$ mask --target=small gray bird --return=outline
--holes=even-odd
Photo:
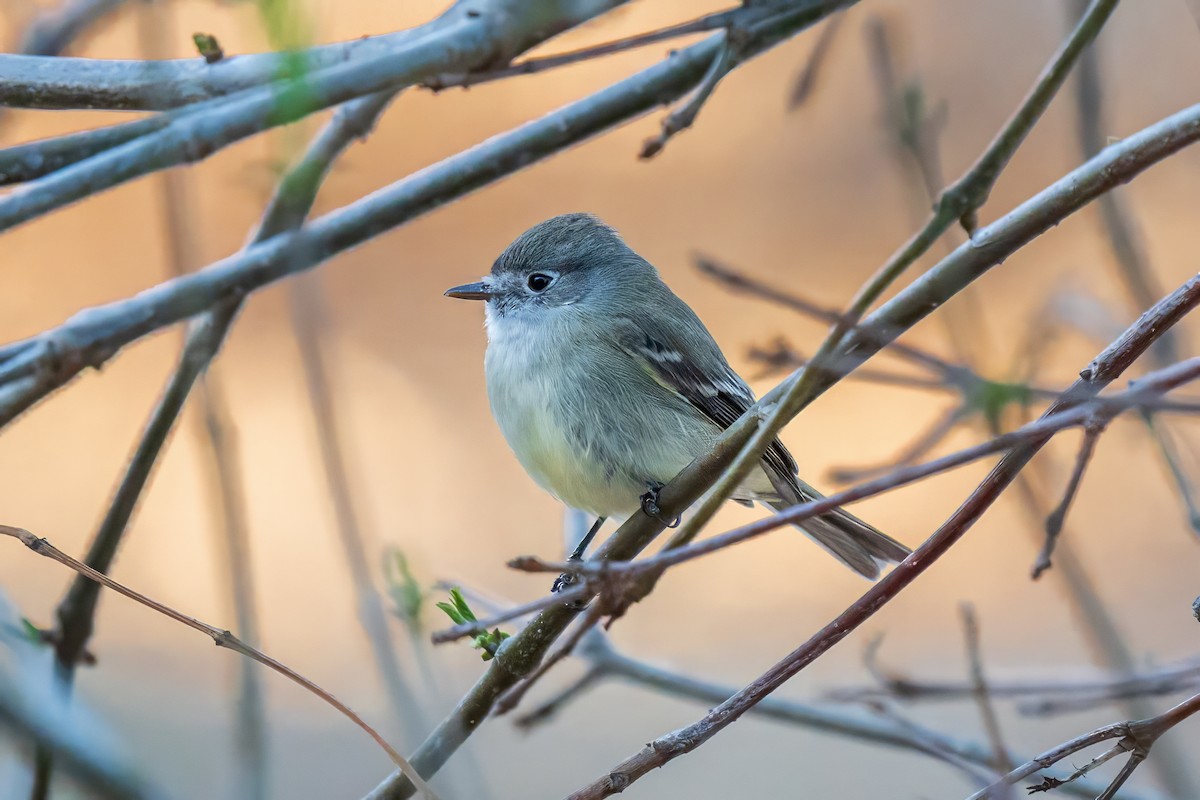
[[[642,508],[653,514],[657,490],[710,448],[718,436],[756,402],[751,390],[729,365],[715,341],[695,313],[661,281],[655,268],[626,245],[614,230],[590,214],[567,214],[542,222],[521,235],[501,254],[484,280],[447,290],[447,297],[485,300],[488,346],[484,363],[492,413],[519,462],[537,483],[567,505],[598,517],[572,558],[579,558],[606,517],[625,518]],[[902,561],[910,549],[839,508],[798,526],[843,563],[867,578],[877,578],[881,564]],[[798,477],[795,461],[777,438],[733,498],[746,506],[758,501],[778,510],[822,496]]]

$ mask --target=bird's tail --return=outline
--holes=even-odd
[[[864,577],[874,580],[879,576],[881,566],[902,561],[912,551],[904,545],[842,509],[838,508],[818,516],[804,520],[795,525],[840,561]],[[778,481],[776,487],[782,499],[769,501],[768,505],[778,511],[799,503],[820,499],[822,495],[806,483],[794,479],[786,482]]]

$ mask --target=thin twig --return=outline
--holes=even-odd
[[[1051,557],[1063,528],[1066,516],[1073,501],[1077,494],[1084,473],[1092,458],[1097,443],[1104,428],[1101,419],[1084,423],[1082,440],[1072,472],[1060,503],[1045,520],[1045,540],[1032,571],[1032,578],[1037,580],[1051,565]]]
[[[509,567],[528,572],[568,572],[595,577],[601,585],[614,579],[658,573],[665,569],[741,543],[786,525],[798,523],[841,506],[874,496],[999,452],[1009,451],[1007,457],[1021,449],[1044,442],[1061,430],[1084,425],[1095,415],[1110,416],[1136,408],[1144,392],[1150,394],[1200,378],[1200,361],[1199,357],[1148,375],[1136,388],[1102,398],[1085,399],[1067,408],[1051,408],[1038,420],[984,442],[923,464],[898,468],[883,476],[822,498],[797,504],[771,516],[685,546],[664,550],[655,556],[637,561],[570,562],[545,560],[528,555],[509,560]],[[1199,276],[1187,287],[1200,296]]]
[[[31,56],[58,56],[72,42],[103,19],[119,9],[124,4],[124,0],[64,0],[57,7],[39,12],[26,28],[21,40],[20,53]]]
[[[710,37],[631,77],[514,130],[492,138],[313,222],[300,233],[277,237],[191,275],[161,285],[130,300],[137,308],[90,309],[68,323],[70,335],[61,329],[0,349],[0,425],[89,366],[99,366],[130,341],[279,279],[313,267],[332,256],[445,203],[618,124],[690,89],[701,79],[719,44]],[[804,18],[780,29],[764,32],[744,57],[759,53],[813,21]],[[1122,170],[1126,178],[1138,170]]]
[[[843,8],[855,4],[859,0],[816,0],[775,11],[770,5],[764,4],[770,13],[765,19],[756,21],[731,18],[726,24],[724,33],[719,36],[719,45],[697,87],[687,101],[667,115],[661,124],[660,133],[644,141],[639,155],[639,159],[649,159],[660,153],[670,139],[693,125],[700,111],[716,89],[717,84],[737,66],[748,52],[752,52],[754,40],[771,35],[772,31],[816,22]],[[748,3],[749,8],[757,7]]]
[[[364,731],[386,752],[391,760],[413,781],[428,800],[436,800],[436,796],[402,755],[391,746],[381,735],[356,713],[331,694],[287,666],[245,643],[228,631],[219,629],[167,606],[127,587],[57,549],[46,540],[35,535],[24,529],[0,524],[0,535],[16,538],[37,554],[47,557],[108,588],[210,637],[216,645],[241,654],[273,670],[306,689],[336,709]]]
[[[434,632],[431,636],[431,641],[435,644],[449,643],[465,637],[475,635],[504,622],[544,610],[562,607],[570,607],[577,601],[591,597],[595,592],[591,587],[584,583],[524,604],[514,606],[473,622],[461,623],[445,629]]]
[[[1141,762],[1146,758],[1157,739],[1164,733],[1200,711],[1200,693],[1157,716],[1148,719],[1107,725],[1063,743],[1016,768],[992,785],[972,795],[968,800],[982,800],[996,796],[995,792],[1005,785],[1010,785],[1031,776],[1071,755],[1101,742],[1117,739],[1116,746],[1080,769],[1066,781],[1049,784],[1046,788],[1055,788],[1072,779],[1083,775],[1100,764],[1123,752],[1128,752],[1130,757],[1108,787],[1098,796],[1096,800],[1110,800]]]
[[[1117,0],[1095,0],[1088,13],[1066,40],[1011,119],[970,169],[940,196],[931,221],[861,287],[813,356],[812,362],[787,386],[773,409],[741,449],[737,457],[668,542],[667,549],[682,546],[694,539],[725,501],[744,481],[785,424],[816,397],[855,326],[887,288],[937,240],[957,219],[972,233],[975,229],[975,211],[984,204],[999,175],[1060,88],[1080,52],[1095,38],[1115,7]],[[653,589],[654,576],[645,577],[639,595],[643,597]],[[638,594],[629,599],[636,602]]]
[[[310,275],[291,282],[289,298],[292,326],[298,347],[327,487],[334,510],[339,538],[357,597],[357,615],[372,649],[376,666],[398,719],[404,725],[406,741],[416,746],[427,731],[418,715],[411,712],[421,705],[403,672],[381,599],[368,563],[367,546],[354,506],[343,445],[338,432],[333,387],[321,345],[330,332],[326,319],[319,287]]]
[[[504,67],[471,72],[463,75],[441,75],[426,81],[424,87],[437,91],[452,87],[467,87],[507,78],[538,73],[612,54],[622,52],[679,37],[723,28],[733,21],[760,13],[754,6],[742,6],[711,13],[695,19],[627,37],[548,56],[528,58]]]
[[[208,462],[205,473],[214,508],[220,510],[213,535],[223,567],[222,573],[236,622],[236,634],[251,647],[260,646],[260,623],[255,594],[254,568],[236,427],[218,376],[210,370],[200,376],[196,399],[200,446]],[[240,660],[236,692],[231,699],[235,723],[233,754],[237,764],[237,784],[246,800],[263,800],[267,797],[269,773],[265,692],[261,674],[248,659]],[[199,247],[196,225],[198,215],[189,192],[189,175],[179,171],[166,171],[159,176],[169,274],[175,278],[203,265],[197,262]],[[154,59],[164,56],[164,44],[176,38],[175,6],[152,4],[139,7],[137,16],[139,40],[144,53]]]
[[[969,680],[972,686],[972,693],[982,721],[987,738],[993,753],[992,765],[999,770],[1011,770],[1012,761],[1007,748],[993,701],[989,683],[985,676],[980,641],[979,625],[973,606],[969,603],[962,603],[960,609],[964,634],[964,639],[969,668]]]
[[[986,479],[929,539],[832,622],[746,687],[697,722],[654,740],[643,750],[620,763],[605,775],[572,795],[570,800],[596,800],[620,791],[650,771],[697,748],[847,636],[903,590],[962,537],[1049,439],[1045,436],[1007,453]],[[1200,276],[1196,276],[1154,306],[1081,372],[1081,377],[1043,416],[1051,416],[1089,400],[1125,371],[1156,339],[1200,303]]]
[[[260,643],[260,626],[255,595],[255,584],[241,462],[236,433],[220,386],[211,372],[201,378],[199,395],[196,399],[210,466],[211,488],[215,507],[220,510],[220,518],[215,536],[227,572],[229,596],[240,636],[253,647]],[[260,673],[247,661],[242,661],[233,707],[237,722],[234,749],[239,765],[239,785],[247,787],[246,797],[266,798],[268,791],[266,700]]]
[[[1200,686],[1200,663],[1194,658],[1180,663],[1133,675],[1098,678],[1033,678],[1021,680],[991,680],[987,688],[994,698],[1015,699],[1021,714],[1040,716],[1084,710],[1130,696],[1154,696],[1170,694]],[[827,692],[824,697],[841,702],[859,702],[873,698],[882,697],[915,702],[955,701],[971,697],[976,689],[970,681],[933,681],[917,679],[882,667],[872,658],[867,665],[878,685],[841,687]]]
[[[965,763],[988,767],[991,751],[985,744],[953,738],[926,728],[920,728],[894,714],[886,714],[882,719],[836,708],[769,696],[748,712],[758,717],[867,743],[909,751],[928,752],[935,749],[939,756],[951,756],[958,761],[955,766]],[[615,648],[609,637],[597,630],[591,630],[575,652],[588,666],[588,671],[598,678],[616,678],[668,695],[698,701],[708,706],[719,704],[737,692],[737,687],[719,684],[656,665],[626,654]],[[1093,799],[1104,787],[1084,781],[1070,786],[1066,791]],[[521,718],[526,728],[549,719],[545,705]],[[550,711],[560,710],[565,697]]]
[[[841,12],[831,16],[821,28],[816,41],[796,79],[788,101],[788,109],[794,111],[804,104],[812,96],[822,69],[828,60],[828,56],[837,33],[845,17],[845,13]]]
[[[1006,257],[1116,183],[1128,180],[1149,162],[1147,148],[1175,151],[1184,145],[1179,139],[1200,139],[1200,106],[1128,137],[978,233],[974,244],[965,244],[863,321],[842,351],[849,359],[833,375],[823,374],[814,393],[819,395],[854,367],[869,358]],[[468,737],[490,709],[496,697],[533,669],[556,638],[562,633],[577,612],[560,604],[548,608],[508,641],[489,669],[414,754],[414,763],[425,774],[433,774]],[[758,422],[760,410],[773,404],[795,380],[795,375],[770,392],[718,438],[711,450],[688,466],[660,491],[660,506],[666,516],[681,513],[703,493],[729,465]],[[603,545],[594,558],[616,561],[631,560],[663,529],[662,522],[640,514],[630,517]],[[412,790],[401,776],[391,775],[366,796],[372,800],[408,797]],[[553,113],[541,121],[558,118]],[[947,538],[962,534],[952,531]]]
[[[1115,192],[1109,194],[1097,205],[1104,233],[1113,256],[1114,266],[1131,304],[1136,309],[1145,308],[1152,299],[1161,294],[1160,285],[1149,262],[1136,221],[1125,200],[1125,193]],[[1078,140],[1081,152],[1086,159],[1108,145],[1108,126],[1104,109],[1099,50],[1093,49],[1081,57],[1075,95]],[[1153,425],[1151,417],[1146,416],[1147,431],[1158,443],[1158,452],[1184,504],[1188,522],[1194,531],[1200,533],[1200,515],[1197,511],[1191,480],[1182,466],[1176,449],[1169,440],[1169,432]],[[1172,334],[1162,339],[1154,350],[1154,361],[1159,365],[1176,361],[1180,346],[1177,335]],[[1076,0],[1068,6],[1068,13],[1076,17],[1082,12],[1082,0]]]
[[[714,57],[699,86],[684,104],[674,110],[662,121],[660,133],[644,141],[638,157],[644,160],[652,158],[661,152],[671,138],[692,126],[701,109],[715,90],[717,85],[730,71],[734,64],[733,48],[726,38]]]

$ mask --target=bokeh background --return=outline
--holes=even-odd
[[[902,71],[948,109],[941,150],[947,177],[961,173],[1008,115],[1065,33],[1067,3],[1041,0],[869,0],[849,11],[810,101],[789,113],[786,97],[817,36],[810,30],[724,80],[696,124],[650,163],[635,159],[641,140],[657,131],[659,112],[535,166],[331,261],[315,274],[330,311],[325,339],[355,499],[375,560],[388,545],[403,549],[420,580],[450,579],[514,603],[543,595],[548,578],[510,572],[503,563],[517,553],[558,554],[562,509],[523,475],[490,418],[484,393],[482,308],[441,298],[443,288],[481,276],[504,246],[527,226],[557,213],[589,209],[616,226],[702,316],[739,370],[756,376],[746,350],[780,335],[811,352],[824,328],[756,300],[732,296],[694,271],[692,255],[700,251],[831,305],[840,305],[914,228],[914,185],[892,152],[864,45],[863,24],[877,13],[895,25]],[[253,296],[218,362],[242,455],[264,649],[327,688],[395,738],[399,736],[361,628],[322,473],[283,286]],[[798,699],[864,680],[863,646],[882,633],[885,663],[931,679],[964,675],[958,602],[973,601],[981,618],[987,667],[993,678],[1088,674],[1092,662],[1057,574],[1028,580],[1039,539],[1014,495],[1004,498],[949,556],[862,628],[780,691]],[[866,586],[801,537],[782,532],[676,570],[613,631],[618,647],[647,660],[740,687],[846,607]],[[152,778],[178,798],[233,797],[231,701],[238,657],[131,601],[105,596],[92,646],[101,663],[79,673],[78,697],[101,713]],[[1,520],[45,535],[66,552],[82,555],[180,347],[180,332],[171,329],[127,349],[100,373],[85,375],[7,428],[0,443]],[[1188,608],[1200,589],[1200,548],[1143,429],[1126,421],[1106,435],[1070,519],[1070,537],[1143,664],[1195,654],[1200,631]],[[51,327],[81,308],[127,296],[164,279],[168,270],[160,177],[130,184],[8,233],[0,244],[0,340],[11,341]],[[646,778],[630,793],[645,798],[778,796],[942,798],[967,794],[962,778],[924,758],[747,717],[695,753]],[[352,148],[325,185],[317,211],[331,209],[661,59],[665,44],[545,74],[436,95],[410,91],[391,108],[368,141]],[[549,725],[522,736],[504,719],[486,724],[448,768],[461,795],[500,799],[561,797],[658,735],[699,718],[704,706],[611,681],[591,690]],[[175,433],[119,555],[114,576],[157,599],[219,626],[233,625],[198,420],[190,410]],[[979,282],[965,329],[992,377],[1007,377],[1052,294],[1097,300],[1120,325],[1133,319],[1093,209],[1062,224]],[[1200,30],[1184,0],[1139,0],[1122,5],[1099,39],[1110,136],[1120,138],[1197,100]],[[295,686],[266,675],[273,798],[357,798],[389,772],[389,761],[344,719]],[[844,381],[813,405],[783,435],[807,478],[828,490],[830,467],[886,459],[953,402],[952,396]],[[235,252],[259,218],[279,163],[305,130],[255,137],[186,170],[197,266]],[[1158,279],[1170,289],[1195,271],[1200,151],[1178,155],[1125,188]],[[981,215],[990,221],[1080,162],[1069,86],[1023,146]],[[913,546],[927,536],[985,473],[983,464],[860,504],[855,511]],[[253,3],[173,2],[161,46],[176,57],[192,56],[191,31],[213,32],[231,54],[269,46]],[[317,41],[338,41],[421,23],[445,3],[311,2],[302,5]],[[33,621],[47,625],[71,574],[10,542],[0,543],[0,585]],[[720,7],[714,2],[642,0],[547,45],[545,53],[638,32]],[[423,689],[429,718],[440,718],[483,669],[478,654],[462,643],[428,651],[439,685]],[[1002,709],[1012,749],[1030,754],[1120,715],[1110,708],[1049,720],[1026,720]],[[106,112],[25,112],[4,115],[2,145],[126,119]],[[90,57],[138,57],[144,45],[135,3],[71,50]],[[1068,330],[1046,354],[1042,382],[1065,386],[1100,343]],[[914,717],[958,736],[983,739],[976,713],[966,704],[915,708]],[[1069,434],[1045,456],[1046,493],[1057,498],[1078,439]],[[10,0],[0,5],[0,40],[11,46],[39,4]],[[929,320],[911,339],[949,355],[945,326]],[[533,695],[540,699],[582,669],[570,663]],[[1194,721],[1172,733],[1193,748],[1200,730]],[[716,529],[760,513],[729,508]],[[972,443],[981,432],[964,428],[945,447]],[[410,641],[397,628],[404,663],[414,672]],[[2,740],[9,770],[24,749]],[[1186,444],[1191,425],[1183,419],[1173,425]],[[1189,354],[1194,324],[1180,327]],[[427,607],[427,628],[446,622]]]

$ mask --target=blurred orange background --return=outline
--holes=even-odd
[[[426,583],[443,577],[517,603],[545,594],[549,578],[510,572],[503,563],[516,554],[558,555],[562,510],[522,473],[490,418],[484,391],[482,309],[441,298],[443,288],[481,276],[507,242],[533,223],[563,211],[592,210],[619,229],[697,311],[744,375],[757,375],[745,352],[781,334],[810,353],[824,328],[756,300],[730,295],[695,272],[691,254],[707,254],[836,307],[914,230],[913,187],[893,154],[861,34],[873,13],[896,23],[904,69],[948,108],[942,163],[950,179],[972,162],[1030,85],[1066,31],[1066,3],[1037,0],[872,0],[850,10],[810,101],[790,114],[786,97],[817,36],[811,30],[739,69],[722,83],[696,123],[649,163],[634,157],[664,111],[561,154],[339,257],[315,273],[331,311],[326,346],[356,505],[374,557],[395,544]],[[323,477],[283,287],[274,286],[252,297],[216,366],[229,395],[243,465],[264,650],[314,680],[399,739],[357,613]],[[990,675],[1084,674],[1090,661],[1056,573],[1028,580],[1039,537],[1011,494],[916,585],[780,692],[799,699],[864,679],[863,645],[885,632],[884,662],[926,677],[964,676],[958,602],[977,604]],[[613,628],[618,647],[651,661],[741,687],[850,604],[867,585],[800,537],[782,532],[673,571],[651,598]],[[119,597],[103,597],[93,647],[101,664],[79,673],[78,696],[104,714],[151,777],[177,798],[233,797],[231,697],[237,659],[193,632]],[[82,556],[179,350],[180,332],[171,329],[127,349],[100,373],[87,374],[4,430],[0,471],[3,522],[27,528]],[[1069,534],[1139,657],[1149,664],[1193,654],[1200,631],[1188,608],[1200,589],[1200,549],[1142,427],[1126,421],[1105,435],[1069,521]],[[87,306],[122,298],[165,279],[168,269],[160,178],[151,176],[7,233],[0,248],[0,341],[29,337]],[[969,792],[960,776],[923,758],[747,717],[697,752],[642,780],[630,796],[711,799],[802,792],[813,797],[959,797]],[[316,211],[332,210],[430,163],[657,62],[666,44],[543,74],[438,94],[409,91],[394,104],[367,142],[352,147],[325,185]],[[705,707],[612,681],[592,690],[550,724],[522,737],[503,719],[486,723],[447,771],[479,770],[492,799],[562,797],[658,735],[699,718]],[[219,626],[233,626],[197,419],[190,410],[175,433],[122,547],[113,576],[158,600]],[[1049,294],[1062,289],[1100,298],[1123,326],[1132,319],[1094,210],[1084,210],[978,282],[970,322],[990,376],[1003,379]],[[1100,38],[1110,136],[1120,138],[1195,101],[1200,69],[1197,22],[1180,0],[1123,3]],[[389,761],[341,716],[275,675],[266,675],[273,798],[359,797],[389,773]],[[828,491],[830,467],[887,459],[954,402],[945,395],[844,381],[799,417],[783,436],[809,480]],[[272,165],[305,130],[252,138],[186,170],[199,266],[238,250],[257,221],[273,183]],[[1159,282],[1169,290],[1195,272],[1200,152],[1192,149],[1151,170],[1126,189]],[[989,222],[1080,162],[1070,83],[1007,169],[981,216]],[[855,512],[914,546],[931,533],[986,472],[980,464],[858,505]],[[306,10],[320,42],[392,31],[430,19],[443,3],[309,2]],[[232,55],[268,47],[254,5],[175,2],[171,51],[191,57],[190,32],[212,32]],[[49,625],[70,573],[8,541],[0,543],[0,585],[34,622]],[[721,7],[715,3],[643,0],[549,43],[547,53],[650,29]],[[1047,720],[1024,720],[1005,708],[1003,718],[1014,751],[1030,754],[1119,716],[1112,708]],[[0,133],[4,145],[128,119],[115,113],[22,111],[5,115]],[[484,667],[463,643],[431,649],[440,686],[427,695],[429,716],[440,719]],[[71,51],[100,59],[139,57],[136,3]],[[1064,386],[1103,344],[1069,332],[1049,353],[1041,382]],[[915,709],[915,717],[962,738],[984,739],[974,709],[964,704]],[[1047,496],[1057,499],[1078,440],[1069,433],[1044,456]],[[36,6],[12,0],[0,6],[0,41],[13,43]],[[929,320],[911,340],[949,355],[945,327]],[[580,673],[576,662],[548,679],[533,701]],[[730,507],[713,531],[761,514]],[[959,430],[943,449],[975,442],[979,430]],[[1196,743],[1196,721],[1172,734]],[[427,628],[446,623],[430,606]]]

